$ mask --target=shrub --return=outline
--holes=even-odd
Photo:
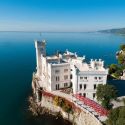
[[[116,99],[117,95],[117,91],[115,87],[116,86],[106,84],[106,85],[101,84],[99,85],[98,85],[96,94],[97,96],[97,100],[102,102],[102,106],[108,109],[110,109],[110,102],[112,99]]]
[[[121,44],[123,45],[120,45],[120,49],[123,50],[125,50],[125,44]]]

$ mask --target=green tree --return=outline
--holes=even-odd
[[[103,107],[108,108],[106,109],[110,109],[111,108],[110,103],[110,102],[112,99],[116,99],[117,97],[117,91],[115,87],[116,86],[106,84],[106,85],[101,84],[99,85],[98,85],[96,94],[97,96],[97,100],[100,101],[101,101]]]
[[[125,44],[121,44],[123,45],[120,45],[120,49],[123,50],[125,50]]]
[[[109,68],[109,74],[115,73],[118,69],[118,66],[115,64],[111,64]]]
[[[121,106],[119,113],[119,117],[122,118],[122,116],[125,120],[125,106],[123,106],[122,108]]]
[[[118,59],[118,63],[121,64],[125,64],[125,55],[121,54],[119,54]]]
[[[125,118],[122,117],[118,119],[116,123],[116,125],[125,125]],[[124,113],[125,113],[125,112],[124,111]]]
[[[119,107],[111,110],[108,116],[108,118],[106,122],[106,125],[125,125],[125,106],[121,107]]]
[[[111,110],[109,115],[108,116],[108,120],[106,122],[107,125],[116,125],[116,123],[119,117],[119,113],[120,109],[118,108]]]

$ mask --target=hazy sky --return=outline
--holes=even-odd
[[[125,0],[0,0],[0,31],[12,31],[19,30],[24,31],[22,30],[29,31],[90,31],[102,29],[113,28],[125,27]]]

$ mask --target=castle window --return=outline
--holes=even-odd
[[[59,73],[61,71],[59,70],[55,70],[55,73]]]
[[[83,79],[83,77],[80,77],[80,79]]]
[[[70,79],[73,79],[72,73],[70,76]]]
[[[64,87],[67,87],[68,85],[68,83],[64,83]]]
[[[80,91],[82,88],[82,84],[79,85]]]
[[[60,86],[59,88],[59,84],[56,84],[56,90],[59,90]]]
[[[93,98],[95,98],[96,94],[94,92],[93,94]]]
[[[86,97],[86,93],[83,93],[83,96]]]
[[[68,79],[68,75],[64,75],[64,80],[67,80]]]
[[[95,80],[97,80],[97,77],[94,77]]]
[[[94,91],[96,88],[96,84],[94,84]]]
[[[68,69],[64,69],[64,72],[68,72]]]
[[[56,81],[59,81],[60,79],[60,77],[58,76],[56,76]]]
[[[72,87],[72,82],[70,82],[70,87]]]
[[[86,84],[84,84],[84,91],[86,88]]]
[[[99,77],[99,80],[103,79],[101,78],[103,77]]]
[[[85,80],[87,80],[87,77],[84,77]]]

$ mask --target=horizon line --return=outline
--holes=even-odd
[[[0,30],[0,32],[32,32],[37,33],[35,32],[39,33],[37,32],[41,33],[44,32],[42,33],[47,33],[45,32],[50,33],[84,33],[97,32],[105,30],[119,29],[121,29],[125,28],[125,27],[119,27],[115,28],[108,28],[96,30],[86,31],[41,31],[37,30],[39,31],[35,30]]]
[[[39,33],[37,32],[42,33],[42,32],[45,33],[85,33],[94,32],[98,32],[96,31],[24,31],[14,30],[16,31],[13,30],[11,31],[0,31],[1,32],[28,32]]]

